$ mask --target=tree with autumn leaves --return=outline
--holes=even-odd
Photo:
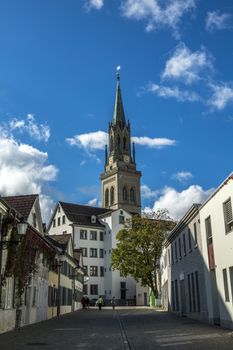
[[[158,284],[156,270],[158,266],[158,260],[160,257],[162,248],[162,244],[168,232],[175,226],[175,222],[170,219],[166,211],[162,210],[152,214],[140,216],[133,216],[131,221],[127,222],[124,228],[118,232],[116,237],[118,241],[117,246],[112,252],[112,268],[120,271],[123,276],[131,275],[136,281],[140,281],[143,286],[149,286],[155,297],[158,297]]]

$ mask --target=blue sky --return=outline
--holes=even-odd
[[[193,202],[204,201],[232,170],[233,92],[233,73],[232,69],[233,53],[232,35],[233,31],[233,5],[231,0],[129,0],[69,0],[65,1],[57,0],[38,1],[32,0],[0,0],[0,194],[5,195],[39,193],[45,218],[49,216],[50,209],[57,200],[98,205],[101,199],[99,176],[104,166],[104,146],[109,123],[112,119],[116,84],[116,66],[121,65],[121,85],[126,117],[131,123],[132,136],[135,137],[137,168],[142,171],[142,206],[156,210],[160,207],[167,207],[174,218],[178,219]]]

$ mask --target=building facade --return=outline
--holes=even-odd
[[[200,228],[200,222],[199,211],[200,205],[194,204],[170,233],[164,244],[160,265],[161,273],[162,303],[165,309],[173,311],[181,315],[201,320],[208,320],[205,284],[205,270],[202,255],[202,242]]]
[[[225,180],[217,189],[213,194],[202,206],[200,210],[201,231],[203,246],[203,259],[206,273],[205,280],[205,285],[208,297],[207,302],[209,318],[209,322],[233,329],[233,243],[233,213],[232,209],[233,205],[233,174],[230,174]]]

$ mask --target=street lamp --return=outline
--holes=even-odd
[[[25,236],[27,231],[28,223],[22,218],[18,223],[15,222],[14,224],[17,228],[17,234],[22,237],[23,236]],[[6,249],[12,244],[17,244],[21,242],[21,240],[4,240],[2,239],[3,233],[1,233],[0,248],[2,250]]]
[[[60,314],[61,297],[60,284],[61,267],[63,262],[66,260],[65,252],[63,251],[61,251],[60,255],[59,253],[59,258],[57,266],[58,266],[58,299],[57,312],[57,316],[61,315]]]

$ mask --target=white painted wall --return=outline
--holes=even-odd
[[[210,320],[213,320],[213,299],[211,287],[211,282],[210,278],[208,256],[206,238],[205,219],[209,216],[211,217],[212,235],[215,260],[215,267],[217,284],[219,309],[220,315],[220,323],[224,326],[233,328],[233,281],[230,280],[229,267],[233,267],[233,230],[226,234],[223,209],[223,203],[231,197],[232,208],[233,206],[233,178],[221,185],[214,195],[204,204],[200,210],[201,231],[203,246],[203,258],[207,267],[206,274],[206,286],[208,298],[207,300]],[[223,279],[223,269],[227,269],[227,275],[229,294],[229,301],[225,301],[225,293]]]

